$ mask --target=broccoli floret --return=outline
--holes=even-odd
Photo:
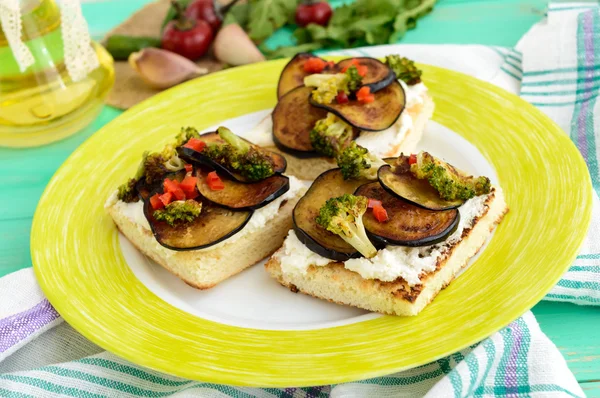
[[[354,179],[362,177],[372,180],[377,179],[377,173],[380,167],[387,164],[383,160],[372,154],[365,148],[353,141],[339,153],[336,159],[344,179]]]
[[[315,101],[322,104],[331,104],[338,94],[339,91],[343,91],[347,94],[349,94],[348,84],[349,80],[347,75],[344,73],[339,73],[337,74],[316,74],[310,75],[304,78],[304,82],[305,86],[316,87],[316,89],[312,91],[311,98]]]
[[[416,178],[423,179],[427,179],[430,185],[437,190],[441,198],[448,200],[457,200],[455,199],[467,200],[473,197],[489,193],[491,189],[491,184],[489,179],[483,176],[477,177],[469,176],[456,169],[451,165],[437,158],[426,152],[420,152],[417,156],[417,161],[410,166],[410,170]]]
[[[407,58],[396,55],[388,55],[385,59],[386,64],[393,70],[397,78],[403,81],[408,85],[412,85],[420,83],[421,79],[422,71],[417,68],[413,61]]]
[[[235,149],[238,153],[243,155],[247,153],[251,149],[251,145],[246,141],[237,136],[232,131],[225,127],[219,127],[217,130],[219,136]]]
[[[153,153],[149,154],[145,153],[145,156],[143,160],[144,174],[143,174],[147,185],[151,185],[157,182],[162,180],[162,178],[167,171],[164,165],[167,160],[159,153]]]
[[[274,175],[274,170],[273,163],[270,157],[267,156],[258,150],[251,148],[241,159],[239,173],[252,181],[259,181]]]
[[[137,202],[139,199],[137,192],[135,188],[138,180],[134,178],[131,178],[125,183],[118,187],[118,199],[126,203]]]
[[[274,175],[274,167],[272,159],[266,154],[234,134],[228,129],[220,126],[218,130],[219,135],[225,142],[225,144],[209,144],[203,149],[202,153],[214,161],[229,169],[238,173],[252,181],[259,181]]]
[[[357,196],[345,194],[339,197],[329,199],[321,208],[316,220],[318,224],[329,231],[338,235],[345,241],[352,246],[364,256],[370,258],[376,255],[377,250],[368,238],[362,219],[363,214],[367,211],[368,198],[361,196]]]
[[[176,137],[174,142],[167,144],[163,150],[159,153],[150,153],[147,151],[143,153],[141,161],[134,177],[129,180],[118,188],[119,192],[118,195],[120,200],[127,202],[137,201],[137,193],[135,187],[136,183],[142,179],[149,185],[161,180],[164,175],[167,171],[179,171],[185,167],[185,162],[179,158],[176,148],[184,144],[191,138],[199,138],[199,133],[194,127],[183,127]]]
[[[355,66],[352,66],[347,69],[345,73],[329,74],[314,74],[304,77],[304,85],[310,87],[315,87],[311,95],[312,99],[317,102],[323,104],[331,104],[341,90],[348,95],[358,90],[362,84],[362,77],[359,75],[358,70]]]
[[[348,68],[345,73],[347,77],[347,90],[351,93],[355,92],[361,87],[362,83],[362,78],[359,73],[357,67],[353,65]],[[345,93],[348,94],[348,92]]]
[[[348,141],[352,139],[353,135],[353,130],[351,126],[331,113],[328,113],[326,118],[317,121],[313,129],[310,133],[310,137],[311,143],[316,151],[328,157],[335,157],[340,150],[347,145]]]
[[[180,132],[176,137],[175,147],[177,147],[183,145],[192,138],[198,138],[201,136],[200,135],[196,128],[192,127],[182,127]]]
[[[174,226],[178,222],[192,222],[200,215],[202,208],[202,204],[193,200],[175,201],[167,205],[164,209],[156,210],[153,214],[155,220],[167,222],[170,226]]]

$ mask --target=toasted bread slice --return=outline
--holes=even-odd
[[[403,111],[408,113],[412,120],[413,126],[407,131],[398,144],[389,146],[389,150],[383,153],[376,154],[382,157],[394,157],[398,156],[402,153],[410,153],[414,152],[416,146],[421,139],[426,125],[428,121],[432,116],[434,111],[434,103],[431,97],[425,93],[423,96],[423,102],[413,105]],[[313,180],[325,171],[337,167],[335,159],[324,157],[319,157],[302,159],[280,150],[274,147],[270,147],[269,150],[281,153],[287,158],[287,168],[286,173],[297,177],[304,180]],[[402,118],[390,129],[399,129]],[[380,132],[369,132],[368,134],[376,135]]]
[[[280,247],[287,233],[292,226],[292,211],[296,203],[305,192],[304,188],[297,191],[295,195],[280,201],[275,216],[271,218],[258,230],[245,233],[244,229],[223,242],[201,250],[183,251],[176,251],[165,248],[157,242],[148,226],[138,219],[144,215],[133,216],[125,208],[124,203],[116,200],[116,193],[106,204],[106,209],[113,219],[118,228],[138,250],[184,281],[189,285],[199,289],[207,289],[253,265],[267,257]]]
[[[447,251],[437,261],[435,271],[420,275],[420,284],[411,286],[402,278],[389,282],[372,279],[365,279],[358,274],[345,268],[343,263],[332,262],[324,266],[311,265],[305,275],[298,273],[283,273],[277,256],[273,256],[265,265],[266,270],[283,285],[295,292],[299,291],[306,294],[340,304],[349,305],[381,313],[406,316],[416,315],[434,299],[436,295],[452,281],[456,275],[481,248],[495,227],[502,219],[508,209],[501,192],[496,191],[488,196],[483,213],[473,221],[471,227],[463,230],[461,240],[449,246]]]

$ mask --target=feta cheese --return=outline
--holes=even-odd
[[[377,279],[383,281],[393,281],[399,278],[405,279],[410,286],[420,284],[420,274],[435,271],[437,262],[450,246],[461,240],[462,234],[465,229],[470,228],[475,218],[481,216],[485,210],[485,205],[488,195],[482,195],[468,200],[458,209],[460,214],[460,221],[456,231],[443,242],[431,246],[417,247],[394,246],[390,245],[378,251],[377,255],[371,259],[363,258],[351,259],[344,262],[345,268],[358,273],[365,279]],[[305,274],[311,264],[317,266],[323,266],[328,264],[332,261],[315,253],[299,241],[293,229],[288,235],[281,249],[274,256],[280,261],[282,272],[290,274],[296,273]],[[501,194],[498,188],[498,194]]]

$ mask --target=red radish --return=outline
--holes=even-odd
[[[297,7],[295,17],[297,25],[303,27],[311,23],[314,23],[323,26],[327,25],[333,13],[331,6],[326,1],[320,1],[314,2],[309,0],[302,3]]]
[[[186,9],[185,15],[192,20],[204,20],[210,25],[214,32],[217,32],[221,26],[225,14],[232,6],[236,4],[238,0],[234,0],[223,7],[213,0],[194,0]]]
[[[165,28],[163,33],[161,47],[165,49],[181,55],[191,60],[195,60],[203,56],[208,50],[213,39],[213,34],[212,29],[208,22],[201,20],[196,20],[190,19],[185,16],[183,7],[176,1],[171,2],[176,11],[176,18],[168,23]]]

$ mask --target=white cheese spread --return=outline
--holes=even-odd
[[[206,251],[213,250],[225,244],[231,243],[240,238],[258,231],[264,227],[268,222],[276,216],[283,201],[295,198],[302,192],[307,189],[306,184],[293,176],[289,176],[290,184],[290,188],[286,193],[267,205],[259,209],[255,210],[250,219],[243,229],[231,237],[220,243],[201,250]],[[130,221],[136,224],[140,227],[149,231],[151,227],[143,213],[143,202],[141,201],[130,203],[126,203],[117,199],[116,190],[106,203],[107,207],[114,205],[118,211],[125,215]],[[171,250],[164,248],[170,252]]]
[[[460,220],[457,230],[443,242],[434,245],[421,247],[388,246],[378,251],[377,255],[370,259],[365,258],[351,259],[344,262],[345,268],[358,273],[365,279],[377,279],[383,281],[393,281],[399,278],[406,280],[409,285],[413,286],[419,284],[421,274],[434,271],[438,260],[452,244],[460,241],[463,231],[471,226],[475,218],[481,216],[485,210],[485,205],[488,195],[482,195],[469,200],[459,208]],[[315,253],[299,241],[293,229],[288,235],[282,247],[275,255],[280,262],[283,273],[292,274],[306,274],[310,265],[321,266],[327,265],[332,261]],[[498,188],[495,194],[502,194]]]

